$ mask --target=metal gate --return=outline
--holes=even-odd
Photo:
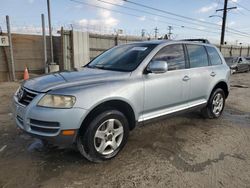
[[[71,31],[63,30],[62,28],[61,32],[62,50],[62,60],[61,69],[64,70],[74,70],[79,69],[84,65],[89,62],[90,58],[89,57],[89,36],[88,32]]]

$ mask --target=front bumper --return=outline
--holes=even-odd
[[[37,102],[43,97],[43,94],[38,94],[31,102],[31,103],[26,106],[18,102],[18,100],[16,96],[13,97],[12,109],[16,125],[22,130],[27,133],[33,136],[41,139],[46,140],[56,145],[69,145],[74,143],[76,139],[77,133],[87,113],[87,110],[81,108],[61,109],[48,108],[36,106]],[[61,134],[63,130],[75,130],[75,135],[63,135]]]

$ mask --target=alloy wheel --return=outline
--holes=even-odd
[[[122,124],[119,120],[115,119],[108,119],[99,126],[96,131],[94,138],[94,145],[97,152],[103,155],[108,155],[113,153],[120,145],[123,139],[124,130]]]
[[[212,110],[213,108],[213,113],[217,116],[220,114],[223,108],[224,103],[224,99],[221,93],[218,93],[214,96],[212,104],[213,105]]]

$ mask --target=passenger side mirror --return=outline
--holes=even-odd
[[[157,74],[164,73],[168,70],[168,66],[166,61],[151,61],[148,66],[147,69],[148,72],[151,72]]]

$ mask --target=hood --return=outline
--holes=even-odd
[[[130,72],[121,72],[105,70],[98,69],[84,68],[83,70],[79,71],[72,71],[53,73],[54,74],[49,74],[31,79],[24,82],[23,85],[24,87],[33,91],[40,92],[46,92],[50,90],[63,88],[73,86],[86,84],[86,85],[99,83],[106,82],[113,80],[116,80],[128,78],[130,76]]]

